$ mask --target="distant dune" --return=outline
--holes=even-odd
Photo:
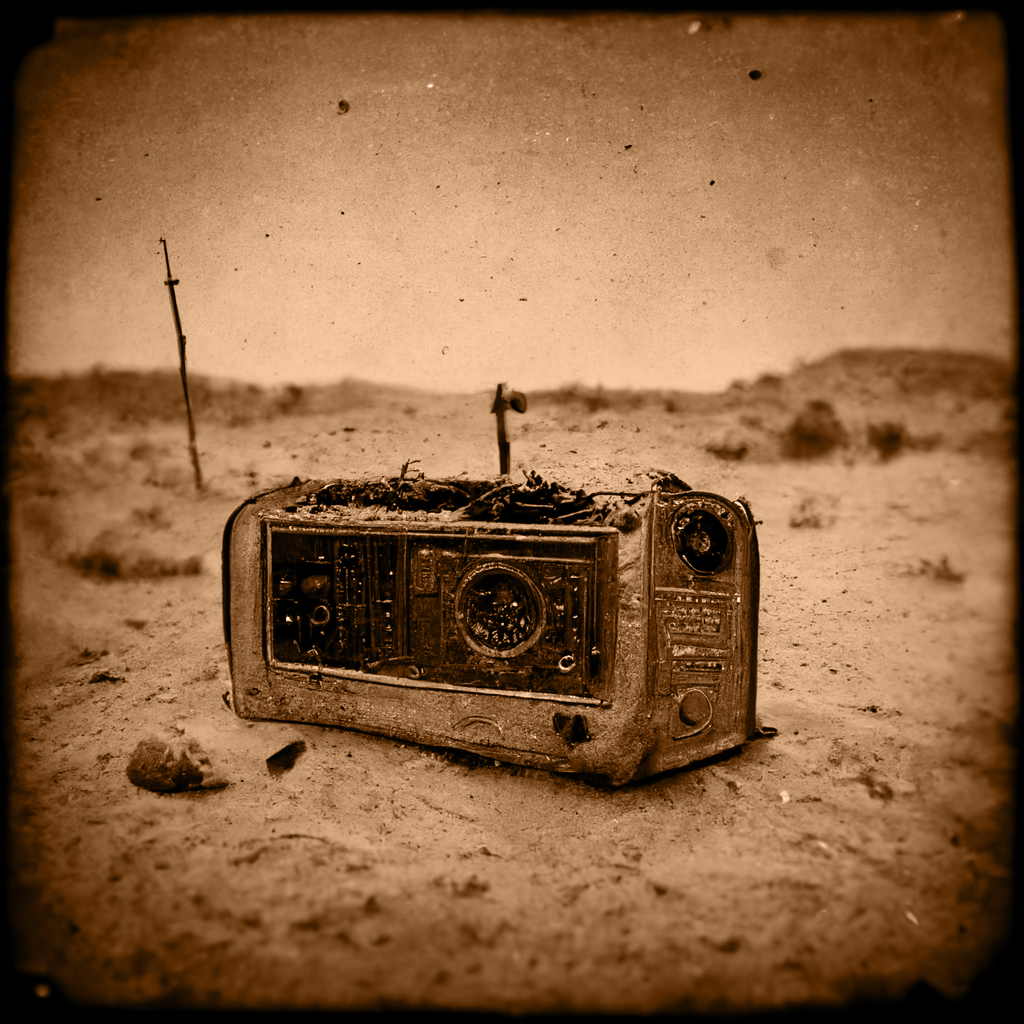
[[[689,442],[722,459],[755,461],[817,457],[834,450],[884,453],[937,448],[1008,455],[1012,452],[1016,420],[1015,375],[1009,364],[987,356],[945,351],[862,349],[842,351],[783,375],[765,374],[751,382],[737,381],[722,393],[585,388],[575,384],[528,394],[530,416],[522,423],[558,422],[575,430],[597,430],[617,421],[659,421],[685,433]],[[196,430],[207,437],[214,426],[245,431],[304,418],[371,417],[380,429],[442,408],[465,424],[485,422],[491,396],[444,394],[354,379],[316,386],[283,385],[271,388],[197,374],[188,380]],[[117,371],[98,368],[86,374],[11,381],[11,426],[31,422],[44,426],[48,435],[89,433],[100,428],[138,430],[150,423],[184,423],[184,404],[180,376],[171,371]],[[467,402],[478,411],[466,419]]]
[[[1003,398],[1011,391],[1014,375],[1009,364],[989,356],[965,352],[906,349],[866,349],[841,350],[821,360],[803,365],[784,378],[783,382],[796,389],[828,389],[844,393],[860,392],[863,396],[895,393],[925,395],[945,391],[973,398]],[[777,386],[773,378],[762,376],[751,388],[756,389]]]
[[[86,373],[56,377],[34,377],[10,380],[10,403],[15,416],[61,416],[73,410],[87,410],[116,421],[135,422],[178,419],[185,411],[180,374],[173,371],[144,371],[95,369]],[[223,378],[210,378],[190,373],[188,379],[190,402],[196,418],[213,419],[235,425],[256,419],[264,420],[280,414],[318,413],[370,405],[387,407],[390,403],[406,403],[429,393],[366,381],[346,379],[334,384],[310,387],[287,384],[268,388]]]
[[[582,404],[594,411],[602,409],[631,409],[660,404],[677,409],[719,411],[763,399],[788,405],[817,392],[821,397],[875,400],[897,396],[913,399],[944,391],[969,399],[1006,399],[1012,392],[1015,375],[1009,364],[991,357],[963,352],[889,349],[844,350],[783,375],[764,374],[753,382],[738,381],[717,395],[674,390],[637,390],[581,387],[572,383],[559,389],[534,392],[527,397],[536,405]],[[19,417],[59,415],[61,410],[84,409],[122,421],[171,420],[183,414],[181,378],[177,372],[95,369],[83,374],[10,380],[11,404]],[[348,378],[336,383],[314,386],[282,385],[269,388],[228,379],[189,375],[189,393],[195,415],[227,421],[300,413],[317,414],[343,408],[415,403],[435,394],[422,390]]]

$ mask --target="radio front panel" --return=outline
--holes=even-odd
[[[347,671],[473,687],[591,697],[601,687],[603,667],[614,663],[613,593],[606,579],[601,601],[597,581],[599,551],[607,548],[602,564],[614,565],[616,535],[573,537],[487,535],[470,529],[459,534],[303,528],[286,521],[265,522],[266,643],[268,662],[274,668],[331,674]]]

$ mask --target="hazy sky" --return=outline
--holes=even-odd
[[[10,369],[13,374],[73,372],[91,367],[174,367],[177,359],[160,238],[168,242],[191,371],[269,383],[365,378],[446,390],[479,390],[503,380],[525,390],[576,381],[614,386],[716,389],[851,345],[946,347],[1011,356],[1016,331],[1003,32],[991,15],[954,13],[936,16],[597,17],[309,15],[197,17],[57,23],[54,40],[24,62],[17,96],[10,291]]]

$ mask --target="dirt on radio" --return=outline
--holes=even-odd
[[[497,453],[490,395],[437,395],[358,383],[271,391],[197,378],[193,396],[203,489],[196,492],[177,375],[99,373],[65,380],[13,382],[9,474],[12,637],[9,678],[9,899],[19,983],[30,997],[123,1007],[702,1012],[857,1006],[912,999],[927,1007],[979,994],[997,977],[1012,935],[1014,787],[1017,737],[1014,399],[1006,366],[964,356],[865,352],[844,355],[714,396],[568,389],[530,397],[526,414],[508,414],[513,470],[585,490],[640,489],[658,472],[676,473],[693,488],[747,498],[760,522],[761,590],[757,715],[766,735],[709,761],[622,787],[337,728],[242,720],[233,713],[221,605],[221,537],[228,515],[253,492],[299,479],[396,477],[406,463],[433,478],[496,476]],[[193,745],[217,780],[211,787],[163,794],[134,785],[125,769],[145,738]]]

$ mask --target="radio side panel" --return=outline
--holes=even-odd
[[[251,505],[241,509],[235,516],[225,548],[228,554],[225,570],[227,603],[229,608],[229,659],[231,671],[233,707],[239,716],[252,719],[271,718],[273,708],[269,701],[269,680],[263,650],[262,574],[260,537],[261,525]]]
[[[755,718],[759,561],[755,525],[747,505],[704,492],[662,495],[653,506],[649,570],[651,602],[647,674],[653,690],[654,750],[636,774],[642,777],[702,759],[743,744],[755,731]]]
[[[261,508],[285,505],[323,485],[322,481],[296,482],[294,486],[260,492],[238,507],[226,523],[222,546],[222,589],[224,612],[224,630],[232,682],[233,707],[239,716],[256,719],[274,717],[266,713],[267,667],[263,657],[262,582],[261,529],[257,514]]]

